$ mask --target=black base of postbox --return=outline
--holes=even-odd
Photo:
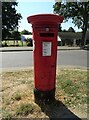
[[[54,102],[55,100],[55,89],[53,89],[49,91],[41,91],[37,89],[34,89],[34,97],[35,103],[40,104],[38,103],[42,102],[46,104],[49,104]]]

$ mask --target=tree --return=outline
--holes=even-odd
[[[21,31],[21,34],[27,35],[32,34],[32,33],[24,29],[25,30]]]
[[[70,18],[72,18],[73,21],[72,22],[76,25],[74,26],[78,26],[77,27],[82,29],[82,33],[84,33],[82,35],[81,46],[84,46],[86,41],[86,33],[88,28],[89,20],[89,1],[87,2],[79,2],[76,0],[78,2],[66,2],[64,3],[58,2],[57,1],[53,7],[54,8],[54,12],[60,15],[63,15],[66,21]]]
[[[7,37],[10,37],[11,35],[11,31],[12,31],[18,28],[19,24],[19,21],[22,17],[20,13],[17,13],[16,9],[14,8],[19,4],[16,2],[2,2],[2,37],[3,39]]]
[[[60,24],[58,26],[58,31],[61,32],[62,30],[62,28]]]
[[[75,32],[75,31],[71,26],[68,30],[68,32]]]
[[[69,32],[65,29],[63,30],[61,31],[63,32]]]
[[[16,31],[13,31],[11,35],[13,39],[14,38],[16,40],[21,39],[21,37],[20,32]]]

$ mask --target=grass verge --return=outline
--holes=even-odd
[[[72,69],[68,70],[69,69],[65,69],[60,71],[57,73],[57,91],[61,91],[62,94],[59,95],[59,99],[61,95],[63,96],[63,100],[64,104],[65,104],[73,108],[79,107],[77,108],[83,109],[85,106],[86,111],[87,109],[86,110],[87,104],[87,86],[88,82],[87,75],[87,71],[77,69],[76,71],[76,69]]]
[[[17,117],[38,118],[41,116],[43,118],[48,118],[47,114],[43,113],[41,109],[38,105],[34,103],[34,97],[33,93],[34,83],[33,74],[33,70],[29,70],[27,71],[8,72],[4,72],[1,74],[0,75],[2,78],[2,116],[5,118]],[[89,81],[87,79],[87,70],[75,69],[59,69],[57,70],[56,83],[56,93],[55,97],[57,100],[62,102],[68,108],[74,112],[78,114],[79,111],[83,114],[87,113],[87,85]],[[54,105],[53,109],[55,107]],[[57,107],[56,111],[58,109]],[[58,108],[58,105],[57,106]]]

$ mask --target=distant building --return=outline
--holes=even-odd
[[[63,45],[68,44],[75,45],[79,45],[82,38],[82,32],[59,32],[59,37],[60,35],[61,39]],[[86,35],[86,44],[89,44],[89,30]]]

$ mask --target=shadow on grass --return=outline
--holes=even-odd
[[[54,103],[48,104],[44,104],[40,102],[39,106],[40,106],[42,111],[48,116],[50,120],[58,119],[63,120],[83,120],[81,119],[68,109],[61,101],[55,100]]]
[[[86,119],[82,119],[77,116],[66,107],[61,101],[55,100],[53,103],[49,104],[43,104],[43,102],[39,101],[41,102],[37,103],[41,109],[43,113],[44,112],[49,118],[41,118],[41,115],[39,119],[38,117],[37,120],[88,120]],[[10,119],[6,118],[1,120],[34,120],[37,118],[8,118]]]

